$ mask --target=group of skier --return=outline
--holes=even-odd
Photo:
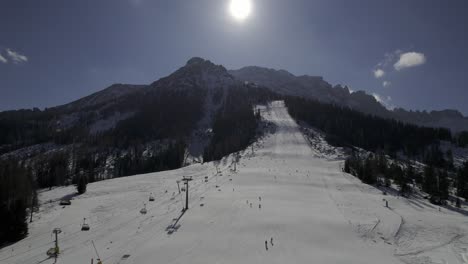
[[[268,252],[268,242],[269,241],[265,240],[265,248]],[[271,237],[270,242],[271,246],[275,245],[273,243],[273,237]]]

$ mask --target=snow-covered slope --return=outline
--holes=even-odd
[[[69,187],[40,192],[41,210],[35,217],[28,238],[0,250],[0,263],[54,263],[54,259],[47,259],[46,252],[52,245],[51,230],[59,226],[63,232],[59,235],[60,255],[56,263],[77,264],[88,263],[97,257],[91,241],[95,243],[103,263],[121,264],[182,263],[403,263],[460,263],[468,245],[466,219],[464,215],[445,208],[440,210],[420,200],[412,200],[382,195],[380,191],[359,182],[354,178],[341,172],[342,163],[338,152],[322,151],[330,146],[310,147],[296,123],[292,120],[282,102],[275,102],[266,107],[261,107],[263,117],[276,125],[275,131],[241,153],[241,160],[234,166],[234,157],[227,157],[219,163],[196,164],[177,170],[116,179],[89,184],[87,194],[74,197],[72,205],[62,208],[56,203],[60,198],[74,193],[74,188]],[[184,193],[179,195],[176,182],[183,176],[192,176],[194,180],[190,184],[190,208],[185,214],[181,213]],[[80,223],[85,216],[92,229],[88,232],[80,231]],[[139,211],[146,202],[148,213],[142,216]],[[156,200],[149,203],[148,198],[152,191]],[[384,207],[383,197],[389,201],[390,208]],[[319,140],[316,145],[327,144]]]

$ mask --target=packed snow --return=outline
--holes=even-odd
[[[408,199],[391,194],[385,195],[378,189],[361,183],[355,178],[342,172],[343,155],[339,149],[332,151],[325,141],[319,138],[309,145],[295,121],[291,118],[283,102],[279,101],[260,108],[264,119],[276,125],[276,129],[238,155],[234,154],[216,163],[196,164],[176,170],[121,178],[92,183],[84,195],[76,196],[74,187],[67,187],[45,190],[40,193],[41,206],[30,227],[30,235],[21,241],[0,250],[0,263],[53,263],[78,264],[96,262],[97,255],[92,245],[93,241],[103,264],[190,263],[355,263],[466,263],[468,243],[466,211],[445,207],[441,208],[431,205],[421,198]],[[189,183],[189,210],[182,212],[186,192],[179,193],[177,182],[184,176],[192,176],[194,180]],[[46,251],[53,246],[52,230],[58,227],[63,231],[58,235],[61,252],[57,259],[47,258]],[[57,202],[64,197],[73,198],[70,206],[59,206]],[[90,224],[90,231],[80,231],[83,218]],[[147,214],[139,213],[146,203]],[[147,200],[152,192],[155,202]]]

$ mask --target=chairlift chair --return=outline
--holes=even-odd
[[[47,256],[52,257],[57,256],[59,253],[59,249],[55,247],[54,247],[52,248],[51,248],[46,252]]]
[[[146,204],[144,204],[144,206],[140,211],[141,214],[146,214],[147,213]]]
[[[71,205],[71,200],[67,199],[62,199],[64,200],[61,200],[59,204],[64,206],[67,205]]]
[[[156,200],[155,199],[153,195],[152,196],[152,192],[149,197],[149,201],[151,202]]]
[[[88,231],[90,230],[90,226],[86,223],[86,218],[84,218],[83,221],[82,228],[81,226],[81,231]]]

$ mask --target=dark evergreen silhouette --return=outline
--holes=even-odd
[[[327,141],[331,144],[337,146],[356,146],[374,152],[381,151],[394,157],[397,151],[401,151],[410,157],[424,154],[427,147],[431,145],[436,144],[441,140],[451,141],[452,137],[451,133],[448,129],[421,127],[396,121],[392,119],[386,119],[366,114],[347,108],[296,97],[287,97],[285,101],[291,116],[297,120],[303,121],[310,125],[322,130],[327,134]]]
[[[258,125],[261,120],[260,113],[254,111],[254,105],[258,103],[265,103],[270,99],[278,97],[265,89],[248,86],[243,86],[228,91],[225,101],[216,114],[213,124],[213,136],[210,143],[205,150],[203,156],[205,161],[218,160],[227,155],[244,149],[254,141]]]
[[[32,207],[35,199],[37,202],[32,176],[28,170],[20,164],[18,160],[10,159],[0,160],[0,229],[0,246],[6,243],[10,243],[15,242],[25,237],[28,233],[27,218],[27,209]]]
[[[366,158],[358,156],[355,152],[345,160],[344,172],[349,173],[357,177],[367,184],[375,184],[379,186],[391,187],[392,180],[396,184],[401,195],[407,195],[411,193],[412,189],[410,183],[417,177],[411,164],[401,165],[394,163],[390,163],[382,152],[377,155],[370,154]]]
[[[468,199],[468,162],[465,162],[461,168],[459,170],[457,174],[457,195],[465,199]]]
[[[459,146],[462,147],[467,147],[468,145],[468,131],[462,131],[456,136],[456,140]]]
[[[76,187],[78,194],[84,194],[86,192],[88,180],[86,176],[87,175],[81,175],[79,176],[78,177]]]

